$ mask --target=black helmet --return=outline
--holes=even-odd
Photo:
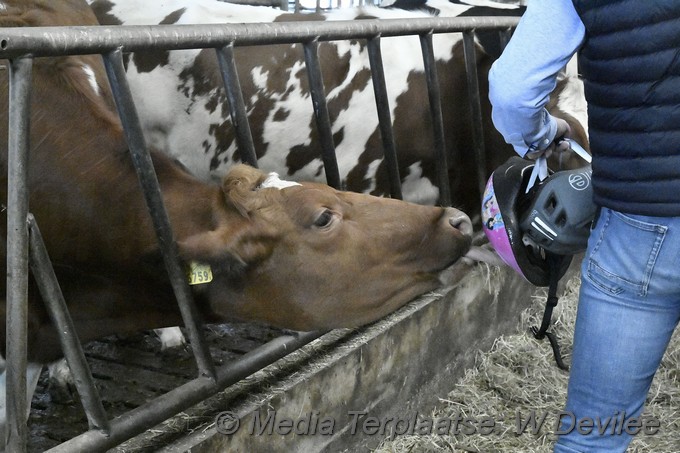
[[[550,267],[547,260],[547,254],[562,255],[558,278],[562,277],[568,268],[573,254],[585,249],[591,223],[595,214],[595,206],[592,201],[591,167],[554,173],[527,191],[526,190],[534,166],[533,162],[515,156],[511,158],[493,172],[487,184],[482,203],[482,220],[485,233],[501,258],[535,286],[550,286]]]
[[[592,200],[593,194],[591,181],[592,171],[590,165],[579,169],[556,172],[530,189],[527,195],[530,200],[528,207],[521,215],[520,228],[523,232],[523,242],[530,247],[540,247],[548,252],[558,255],[572,255],[582,251],[586,248],[592,222],[596,212],[596,207]]]

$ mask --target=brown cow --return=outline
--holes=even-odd
[[[199,311],[207,322],[232,319],[260,321],[299,331],[354,326],[374,321],[419,295],[438,286],[438,273],[469,251],[472,227],[469,218],[457,209],[423,206],[361,194],[341,192],[317,183],[286,183],[247,166],[237,166],[218,183],[200,182],[163,152],[151,152],[164,200],[183,262],[197,261],[211,266],[213,282],[192,287]],[[113,333],[128,333],[144,329],[176,325],[181,321],[168,278],[161,269],[158,245],[130,157],[99,55],[35,59],[32,82],[29,169],[30,211],[35,214],[81,342]],[[1,26],[65,25],[95,23],[94,17],[80,1],[8,0],[0,14]],[[34,284],[29,287],[29,361],[41,363],[61,357],[58,339]],[[0,202],[7,200],[7,108],[1,108],[0,127],[2,179],[0,190]],[[8,84],[6,66],[0,75],[0,99],[7,106]],[[5,344],[4,299],[0,303],[0,343]],[[6,259],[4,246],[1,259],[4,272]],[[6,237],[5,221],[0,230]]]

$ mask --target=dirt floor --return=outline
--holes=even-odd
[[[84,347],[88,361],[105,409],[110,419],[139,406],[152,399],[196,377],[196,366],[190,350],[182,348],[161,352],[160,342],[153,332],[123,339],[112,337],[90,343]],[[73,401],[73,394],[61,392],[59,388],[50,385],[46,368],[41,375],[31,406],[31,414],[29,420],[29,452],[42,452],[82,433],[88,429],[87,419],[79,401]],[[247,324],[226,324],[205,327],[205,333],[215,365],[219,366],[237,359],[244,354],[280,335],[283,331],[273,328]]]

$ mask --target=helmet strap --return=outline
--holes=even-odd
[[[546,258],[549,268],[549,280],[548,295],[544,312],[540,328],[533,326],[530,330],[536,339],[541,340],[547,337],[551,345],[556,363],[559,368],[568,372],[569,366],[565,365],[562,359],[560,350],[556,335],[552,332],[548,332],[552,319],[553,309],[557,306],[558,300],[557,293],[557,289],[559,281],[560,268],[565,257],[546,252]]]

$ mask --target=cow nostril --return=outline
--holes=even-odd
[[[449,217],[449,222],[453,227],[457,229],[463,234],[467,236],[471,236],[473,232],[473,229],[471,221],[467,215],[461,212]]]

